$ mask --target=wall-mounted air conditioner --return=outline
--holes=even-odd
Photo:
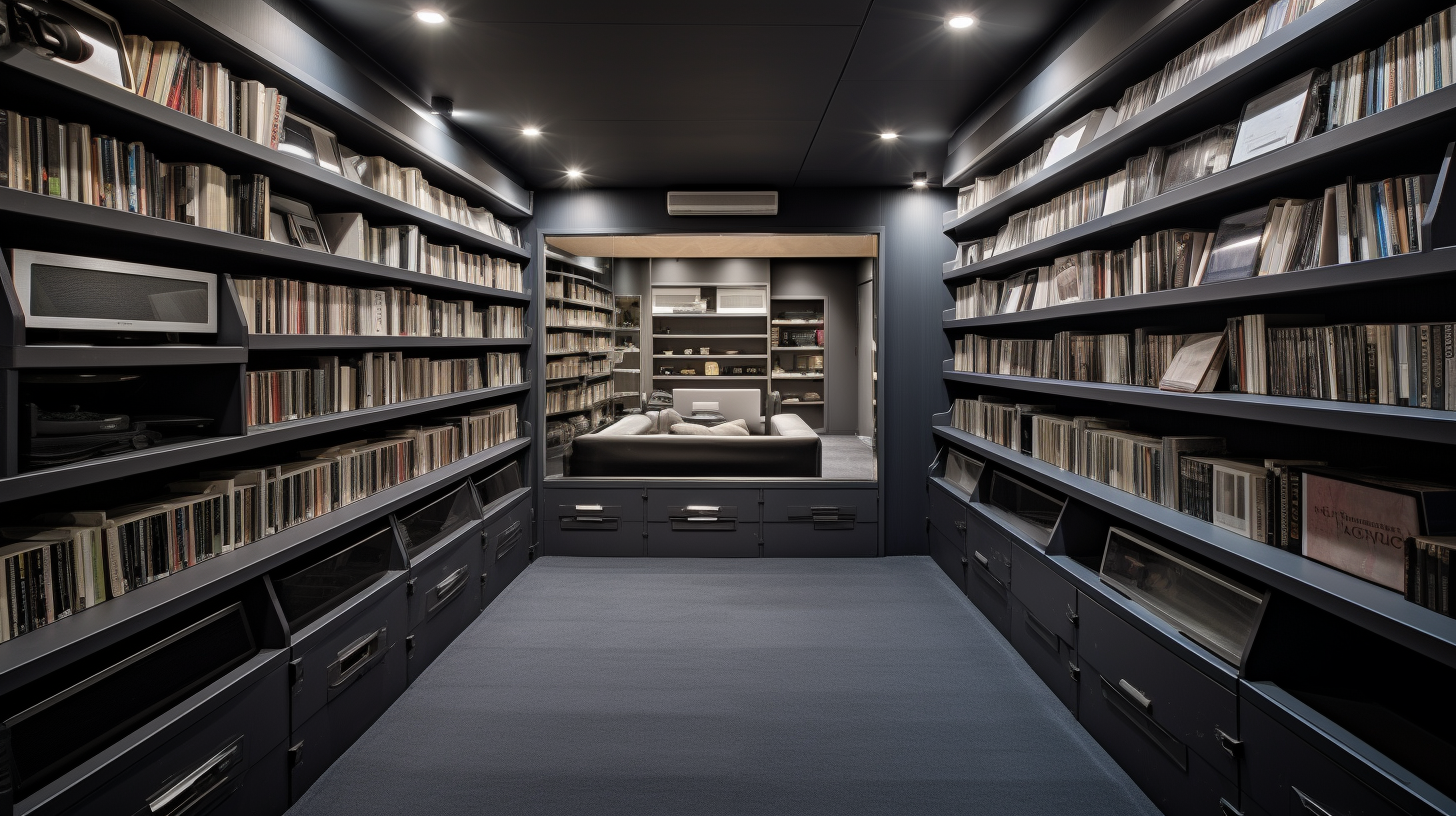
[[[728,191],[724,192],[667,192],[667,208],[670,215],[686,216],[727,215],[758,216],[772,216],[778,214],[778,193],[774,191]]]

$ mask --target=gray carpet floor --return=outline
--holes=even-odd
[[[857,436],[851,435],[826,435],[820,435],[821,443],[821,469],[823,478],[873,480],[877,479],[875,453],[872,448]]]
[[[827,814],[1075,814],[1083,816],[1159,813],[928,558],[785,560],[590,559],[547,557],[533,564],[290,811],[293,816],[508,814]]]

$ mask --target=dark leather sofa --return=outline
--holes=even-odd
[[[664,477],[704,478],[739,477],[817,477],[821,475],[821,444],[818,436],[804,426],[790,435],[748,436],[711,436],[641,433],[600,432],[575,438],[567,467],[567,475],[575,477],[608,477],[631,478]],[[784,419],[784,424],[803,425],[796,417]]]

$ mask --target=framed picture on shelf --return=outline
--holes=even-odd
[[[278,146],[278,150],[297,157],[336,174],[343,174],[338,142],[334,133],[290,111],[285,114],[283,126],[283,137]]]
[[[280,235],[287,238],[279,243],[288,243],[317,251],[330,252],[327,241],[311,205],[303,201],[274,194],[270,198],[270,227],[274,232],[274,240],[279,240]]]
[[[1320,88],[1328,88],[1328,76],[1312,68],[1298,76],[1247,102],[1241,115],[1229,165],[1233,166],[1292,144],[1310,135],[1306,120],[1319,109]]]
[[[325,237],[322,230],[316,221],[297,215],[290,215],[288,219],[298,245],[311,250],[327,253],[330,251]]]

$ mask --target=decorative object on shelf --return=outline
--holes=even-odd
[[[44,57],[55,60],[108,83],[130,90],[136,90],[136,80],[131,63],[126,57],[121,29],[116,19],[87,4],[73,0],[26,0],[22,2],[0,3],[0,35],[7,34],[10,41],[27,47]]]
[[[680,369],[678,373],[683,376],[696,376],[697,372],[696,368],[684,368]]]
[[[283,121],[283,135],[277,149],[281,152],[287,153],[331,172],[343,175],[337,139],[333,132],[306,119],[291,110],[285,114]]]
[[[671,366],[661,366],[658,370],[659,374],[663,376],[669,376],[673,374],[673,370]]]
[[[811,402],[822,401],[822,396],[817,392],[809,391],[802,394],[802,400],[806,402]]]
[[[719,376],[719,363],[712,361],[706,361],[704,365],[704,374],[707,376]]]
[[[288,243],[308,249],[326,253],[330,252],[326,238],[312,207],[309,203],[295,199],[274,195],[270,199],[270,226],[277,225],[280,217],[286,227],[285,235]]]
[[[710,348],[706,347],[699,347],[699,354],[703,356],[707,356],[711,353]]]

